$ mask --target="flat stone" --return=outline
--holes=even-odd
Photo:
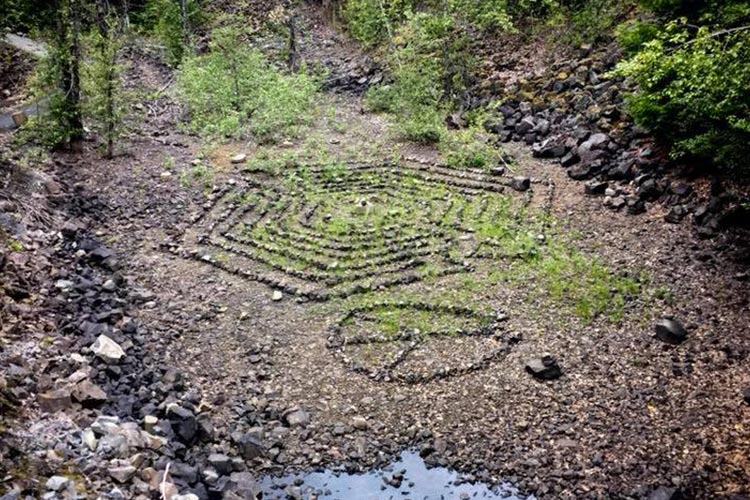
[[[211,453],[208,458],[208,463],[221,475],[229,475],[232,471],[232,463],[231,458],[226,455],[217,453]]]
[[[281,291],[277,290],[276,289],[273,293],[272,297],[272,301],[276,301],[277,302],[282,300],[283,298],[283,294]]]
[[[567,170],[567,173],[570,178],[574,180],[583,180],[589,178],[591,175],[591,167],[585,164],[581,164],[573,167]]]
[[[247,460],[251,460],[255,458],[263,456],[265,453],[265,448],[261,440],[253,434],[248,433],[240,435],[236,440],[236,443],[242,457]]]
[[[599,195],[604,194],[608,187],[608,182],[602,182],[593,180],[585,183],[585,194],[590,195]]]
[[[110,364],[117,364],[126,354],[119,344],[107,336],[103,334],[99,336],[91,347],[92,352],[102,360]]]
[[[562,374],[561,368],[555,358],[549,355],[544,355],[544,356],[530,360],[525,367],[526,371],[539,380],[553,380],[559,378]]]
[[[137,471],[136,467],[130,465],[125,466],[115,467],[108,468],[108,473],[111,477],[120,483],[125,483],[131,480],[135,475]]]
[[[230,160],[232,164],[238,164],[242,163],[247,159],[247,155],[244,153],[239,153],[235,155]]]
[[[49,478],[45,483],[45,487],[49,490],[57,492],[67,489],[71,485],[71,481],[69,478],[62,476],[56,475]]]
[[[85,405],[96,405],[102,403],[107,400],[107,393],[100,387],[89,380],[84,380],[76,384],[74,388],[73,387],[72,395],[75,400]]]
[[[310,421],[310,415],[305,411],[299,408],[293,408],[284,413],[284,418],[290,427],[303,427],[307,425]]]
[[[44,412],[53,413],[69,408],[72,404],[71,393],[69,389],[64,388],[60,388],[40,394],[38,396],[38,400],[40,407]]]
[[[574,165],[580,161],[580,157],[574,152],[570,152],[561,158],[560,162],[562,167],[568,168]]]
[[[511,186],[514,190],[523,192],[530,189],[531,183],[530,178],[523,176],[516,176],[511,181]]]
[[[362,431],[367,430],[369,426],[367,421],[365,417],[360,416],[357,416],[353,417],[351,425],[356,429]]]
[[[675,488],[661,486],[652,492],[648,495],[647,500],[680,500],[683,498],[680,492]]]
[[[655,329],[656,337],[663,342],[675,345],[682,343],[687,339],[687,332],[681,323],[672,319],[664,318],[655,323]]]

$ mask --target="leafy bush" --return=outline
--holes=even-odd
[[[747,19],[750,14],[750,3],[746,0],[640,0],[640,4],[647,9],[668,19],[674,19],[678,17],[684,17],[692,21],[696,21],[706,24],[715,24],[730,25]]]
[[[653,23],[635,20],[631,20],[618,26],[616,32],[616,36],[619,44],[628,55],[632,55],[638,52],[644,45],[657,37],[659,33],[659,27]]]
[[[371,89],[367,97],[367,103],[374,110],[395,113],[397,131],[407,139],[419,142],[438,142],[444,131],[445,117],[452,103],[460,97],[465,89],[471,71],[472,59],[468,56],[466,37],[458,30],[450,16],[425,13],[409,14],[409,19],[399,30],[394,38],[396,48],[389,54],[388,61],[393,77],[393,83]]]
[[[349,0],[343,5],[342,14],[352,36],[359,41],[368,46],[372,46],[384,40],[395,25],[403,19],[414,3],[412,0]]]
[[[495,165],[499,159],[498,150],[489,142],[490,140],[486,133],[482,130],[477,128],[462,129],[464,130],[453,131],[445,134],[444,140],[441,144],[441,151],[449,165],[456,168],[489,168]]]
[[[134,19],[146,32],[151,34],[165,47],[167,60],[171,65],[178,66],[185,54],[184,35],[181,18],[181,14],[179,2],[174,0],[148,0],[143,10],[135,13]],[[188,0],[187,6],[188,20],[189,25],[194,27],[203,23],[205,17],[198,0]]]
[[[316,92],[319,85],[317,79],[305,73],[291,75],[285,74],[271,65],[259,51],[243,45],[238,32],[229,26],[214,31],[209,53],[186,59],[178,75],[178,92],[190,112],[189,130],[210,136],[237,137],[250,133],[262,141],[272,141],[294,133],[298,127],[309,122]]]
[[[634,0],[628,0],[617,2],[610,0],[578,0],[571,3],[566,14],[570,20],[570,28],[567,37],[570,42],[576,44],[597,42],[610,36],[612,29],[620,23],[634,5]]]
[[[708,160],[719,165],[737,168],[745,166],[750,150],[750,39],[749,31],[718,34],[703,26],[693,38],[685,26],[672,22],[660,37],[646,44],[642,51],[630,60],[619,65],[617,72],[631,79],[638,84],[638,91],[628,99],[629,111],[638,123],[651,130],[660,138],[674,146],[673,153],[676,157],[688,155]]]

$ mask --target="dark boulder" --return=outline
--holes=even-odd
[[[663,318],[655,324],[655,329],[656,337],[663,342],[675,345],[682,343],[687,339],[687,332],[681,323],[675,320],[667,318]]]
[[[562,375],[562,371],[556,359],[553,356],[545,355],[539,358],[534,358],[526,363],[525,370],[537,379],[542,380],[553,380],[558,378]]]
[[[531,188],[531,183],[530,178],[522,176],[516,176],[511,181],[511,186],[514,190],[524,192],[522,191],[526,191]]]

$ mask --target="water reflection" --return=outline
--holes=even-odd
[[[328,471],[303,474],[293,474],[281,477],[264,477],[260,485],[264,493],[263,499],[284,499],[288,498],[354,500],[385,500],[389,499],[416,500],[502,499],[511,500],[534,500],[534,497],[522,497],[511,485],[503,485],[492,487],[482,483],[470,483],[457,472],[441,467],[428,468],[420,456],[412,451],[405,451],[400,456],[399,460],[382,469],[360,474],[352,474]]]

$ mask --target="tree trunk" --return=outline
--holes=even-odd
[[[288,55],[288,67],[290,71],[295,72],[298,68],[298,52],[296,36],[296,23],[295,14],[290,14],[288,21],[289,38]]]
[[[62,93],[64,102],[60,125],[65,129],[69,146],[77,150],[84,135],[83,124],[80,105],[80,60],[81,56],[80,37],[80,9],[79,0],[61,0],[58,19],[57,32],[60,55],[60,89]]]
[[[189,27],[188,12],[187,0],[179,0],[181,21],[181,25],[183,37],[183,43],[185,47],[189,47],[190,38]]]
[[[111,29],[109,25],[110,6],[108,0],[97,0],[97,24],[101,39],[101,45],[99,48],[102,60],[106,65],[102,92],[103,90],[105,103],[104,120],[104,132],[106,144],[106,158],[112,158],[114,154],[114,140],[117,116],[115,116],[114,99],[114,93],[116,74],[115,75],[116,53],[111,52]]]

